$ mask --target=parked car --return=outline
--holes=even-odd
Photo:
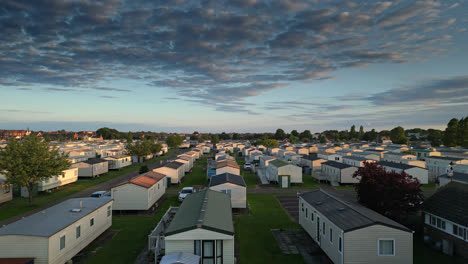
[[[182,202],[185,198],[186,197],[191,194],[195,192],[193,187],[184,187],[179,193],[179,198],[178,196],[179,202]]]
[[[251,164],[249,163],[245,163],[244,165],[244,169],[250,169],[251,168]]]
[[[111,192],[105,191],[97,191],[93,193],[92,193],[90,197],[99,198],[101,198],[107,196],[111,196],[110,193]]]

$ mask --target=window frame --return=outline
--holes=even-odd
[[[91,218],[89,222],[91,228],[92,227],[96,224],[95,223],[94,218]]]
[[[343,250],[342,249],[342,245],[343,247],[342,242],[342,238],[340,235],[339,237],[338,250],[341,254]]]
[[[396,254],[396,243],[395,239],[389,238],[379,238],[377,241],[377,250],[378,256],[395,256]],[[392,246],[393,251],[392,253],[394,254],[380,254],[380,241],[392,241],[393,245]]]
[[[110,205],[107,207],[107,217],[110,217],[112,214],[112,209]]]
[[[215,243],[216,243],[215,256],[215,264],[223,264],[224,258],[223,250],[224,250],[223,240],[216,240]],[[218,255],[218,243],[220,242],[221,251],[219,252],[221,252],[219,256]],[[220,263],[218,263],[218,259],[220,258]]]
[[[323,235],[326,235],[326,225],[324,221],[323,220],[322,225],[323,233],[322,231]]]
[[[330,226],[329,231],[329,240],[332,245],[333,243],[333,230]]]
[[[65,234],[61,236],[60,235],[59,244],[59,251],[61,251],[65,249],[66,247],[66,236]],[[62,238],[63,240],[63,248],[62,245]]]
[[[81,225],[77,225],[75,228],[75,238],[78,239],[81,237]]]
[[[215,241],[217,240],[202,240],[202,253],[201,260],[202,258],[202,263],[206,260],[204,259],[209,259],[213,260],[213,263],[216,263],[216,245]],[[205,252],[204,247],[205,243],[212,243],[212,255],[211,257],[207,257],[205,256]]]

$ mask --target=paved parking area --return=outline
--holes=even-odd
[[[289,195],[291,196],[276,196],[276,197],[285,211],[287,212],[289,216],[295,220],[297,223],[299,219],[299,210],[298,197],[294,195]]]
[[[284,254],[301,254],[307,264],[332,264],[332,262],[304,230],[285,230],[273,229],[272,232],[280,248]]]

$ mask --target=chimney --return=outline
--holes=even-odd
[[[80,208],[82,208],[82,200],[80,200]]]

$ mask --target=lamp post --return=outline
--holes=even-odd
[[[454,170],[453,166],[454,164],[452,160],[449,165],[450,165],[450,174],[449,174],[451,178],[451,181],[453,181],[453,174]]]

